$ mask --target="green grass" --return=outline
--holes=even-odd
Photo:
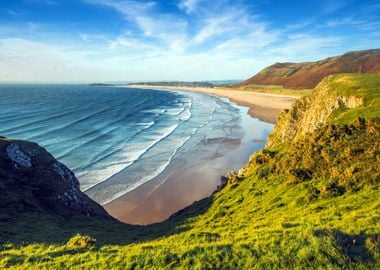
[[[366,186],[358,191],[347,193],[341,196],[324,197],[311,202],[304,202],[303,198],[307,195],[310,185],[319,184],[317,179],[302,184],[285,184],[280,176],[261,178],[254,175],[229,184],[215,196],[210,205],[203,205],[192,210],[201,212],[203,207],[207,207],[206,213],[177,222],[172,221],[165,224],[173,233],[161,238],[158,230],[144,230],[156,239],[123,245],[104,245],[99,243],[97,247],[87,249],[55,244],[51,245],[38,244],[15,246],[4,246],[0,256],[0,268],[9,266],[18,267],[36,267],[41,268],[72,267],[92,269],[101,268],[131,268],[139,269],[154,268],[171,269],[177,267],[201,269],[210,268],[244,268],[251,269],[308,267],[321,268],[349,268],[375,269],[380,266],[378,253],[379,237],[379,193],[378,186]],[[119,237],[124,237],[123,228],[119,227]],[[118,233],[109,233],[110,238],[116,238]],[[89,232],[91,236],[100,232]],[[129,232],[135,235],[137,230]]]
[[[342,108],[341,110],[332,115],[333,123],[342,124],[346,124],[351,122],[358,117],[360,117],[368,119],[380,116],[380,78],[379,74],[342,74],[334,77],[331,83],[331,89],[333,93],[345,96],[363,97],[364,105],[353,109]]]
[[[4,243],[0,249],[0,268],[16,268],[55,269],[59,268],[92,269],[293,269],[380,269],[380,147],[380,128],[378,96],[379,76],[368,77],[352,77],[355,83],[362,85],[361,96],[365,99],[364,106],[350,110],[342,110],[334,116],[338,118],[343,114],[350,117],[325,126],[318,130],[280,148],[265,149],[256,153],[239,173],[229,175],[227,185],[212,197],[200,201],[163,223],[147,226],[131,226],[110,221],[82,220],[64,220],[58,217],[33,214],[24,216],[11,223],[1,220],[0,241],[12,239],[12,243]],[[365,120],[357,118],[362,110],[370,111]],[[338,92],[342,84],[338,84],[333,88]],[[347,119],[354,119],[354,115],[356,120],[346,124]],[[357,91],[349,90],[350,95]]]

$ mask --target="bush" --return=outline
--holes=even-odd
[[[335,197],[343,195],[345,192],[346,191],[344,187],[339,185],[336,181],[332,181],[322,186],[321,192],[328,197]]]
[[[87,249],[92,247],[95,245],[96,241],[97,240],[89,236],[85,236],[78,234],[70,238],[66,244],[67,247],[71,247],[87,248]]]

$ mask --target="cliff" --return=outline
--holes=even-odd
[[[295,101],[291,109],[285,111],[280,114],[275,130],[270,136],[267,146],[272,147],[278,144],[290,142],[316,130],[326,124],[335,123],[347,123],[351,121],[356,117],[374,117],[379,113],[379,109],[372,105],[369,111],[368,106],[372,103],[377,103],[380,90],[380,82],[379,75],[340,74],[326,77],[315,89],[311,95]]]
[[[0,216],[2,221],[10,221],[16,219],[19,215],[26,214],[38,214],[42,213],[67,218],[73,217],[109,219],[110,217],[102,207],[93,201],[80,191],[79,182],[73,172],[68,169],[65,165],[59,162],[43,148],[36,144],[31,142],[16,140],[11,140],[0,136],[0,190],[1,196],[0,205],[1,211]]]
[[[380,49],[375,49],[371,50],[349,52],[340,56],[331,57],[315,62],[289,63],[277,63],[264,69],[257,74],[239,84],[241,86],[245,86],[254,84],[265,85],[280,85],[286,88],[301,89],[313,89],[325,76],[342,73],[380,73]]]

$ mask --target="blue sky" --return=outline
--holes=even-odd
[[[110,0],[0,0],[0,81],[122,81],[246,79],[266,66],[276,62],[317,60],[349,51],[380,47],[380,5],[379,1],[361,0],[314,0],[292,1],[266,0],[259,1],[229,0],[168,0],[164,1]]]

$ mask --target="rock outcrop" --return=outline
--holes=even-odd
[[[278,123],[274,131],[269,137],[267,144],[267,147],[272,147],[276,145],[293,141],[300,137],[312,132],[326,124],[328,124],[331,116],[335,111],[340,110],[351,109],[359,107],[363,105],[364,101],[359,92],[349,93],[343,91],[339,91],[339,87],[348,84],[354,84],[354,82],[349,80],[350,75],[332,75],[325,78],[315,89],[312,94],[312,95],[296,100],[291,109],[283,111],[279,117]]]
[[[47,212],[54,215],[58,215],[66,218],[74,215],[80,217],[90,217],[111,218],[104,209],[80,191],[79,181],[71,170],[57,160],[43,148],[35,143],[17,140],[10,140],[0,136],[0,189],[1,195],[0,206],[2,213],[10,216],[14,216],[21,213],[40,212]]]
[[[238,85],[242,86],[255,84],[266,85],[281,85],[287,88],[300,89],[313,89],[325,76],[341,73],[380,73],[380,49],[376,49],[372,50],[350,52],[340,56],[330,57],[320,61],[314,62],[292,63],[277,63],[264,69],[257,74]]]

